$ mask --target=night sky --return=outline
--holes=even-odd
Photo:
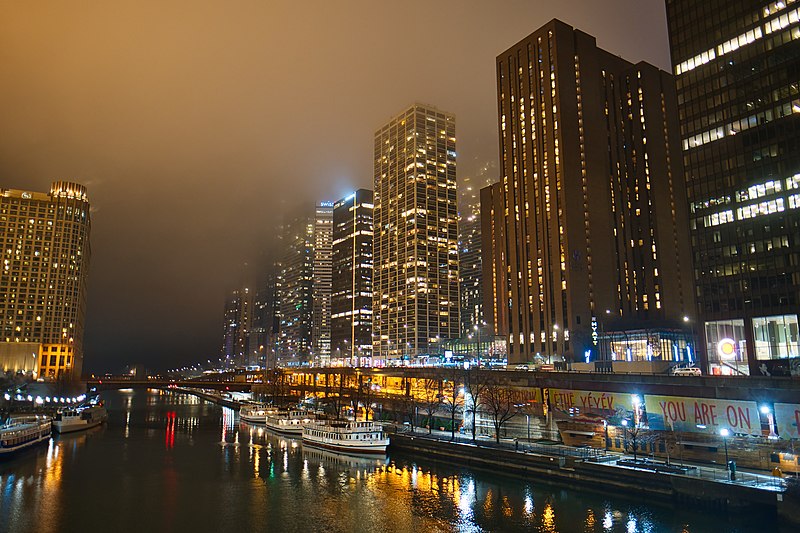
[[[92,206],[92,248],[84,371],[118,371],[127,363],[142,363],[156,370],[219,357],[225,293],[239,280],[243,263],[265,261],[268,239],[282,213],[306,202],[338,199],[357,187],[372,187],[372,139],[376,129],[415,100],[456,113],[459,178],[497,172],[497,120],[495,56],[555,17],[596,37],[599,45],[633,62],[645,60],[669,71],[669,56],[663,0],[483,1],[183,1],[131,2],[0,2],[0,187],[48,191],[51,181],[66,179],[86,184]]]

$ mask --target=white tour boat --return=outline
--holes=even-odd
[[[267,416],[277,414],[280,410],[276,407],[264,404],[246,403],[240,406],[239,414],[240,420],[251,423],[265,424]]]
[[[372,421],[330,421],[326,423],[309,423],[304,426],[302,434],[303,444],[341,452],[345,452],[357,454],[385,454],[389,441],[380,423]]]
[[[57,412],[54,418],[53,425],[56,432],[63,433],[78,431],[87,429],[98,426],[107,420],[108,415],[106,409],[102,405],[96,404],[91,405],[81,406],[62,409]]]
[[[296,410],[282,411],[267,415],[265,419],[265,424],[268,429],[285,434],[300,436],[303,432],[303,426],[311,422],[315,419],[315,415],[306,411]]]
[[[4,457],[22,449],[30,447],[42,442],[49,440],[52,430],[52,424],[49,417],[33,415],[12,418],[0,427],[0,457]]]

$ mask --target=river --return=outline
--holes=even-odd
[[[738,515],[655,504],[605,492],[558,488],[542,480],[511,477],[434,462],[425,458],[393,454],[381,459],[352,458],[302,447],[299,440],[278,437],[263,429],[239,422],[236,412],[177,392],[125,390],[102,394],[110,415],[108,424],[83,433],[55,437],[50,443],[0,462],[0,532],[24,533],[101,532],[253,532],[257,531],[324,532],[534,531],[539,532],[688,532],[740,533],[780,531],[769,517]]]

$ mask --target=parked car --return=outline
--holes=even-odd
[[[677,376],[699,376],[703,374],[700,369],[696,367],[677,367],[672,369],[672,375]]]

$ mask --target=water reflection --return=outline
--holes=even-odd
[[[752,531],[777,530],[770,522],[732,525],[713,515],[637,504],[625,499],[551,487],[541,480],[508,478],[429,462],[423,457],[394,455],[387,457],[349,456],[303,446],[299,440],[276,435],[265,428],[239,422],[237,413],[185,395],[162,391],[128,391],[106,395],[110,418],[107,427],[54,439],[50,444],[0,464],[0,531],[41,532],[108,530],[113,523],[115,533],[147,530],[226,531],[362,531],[366,532],[421,531],[655,532]]]

